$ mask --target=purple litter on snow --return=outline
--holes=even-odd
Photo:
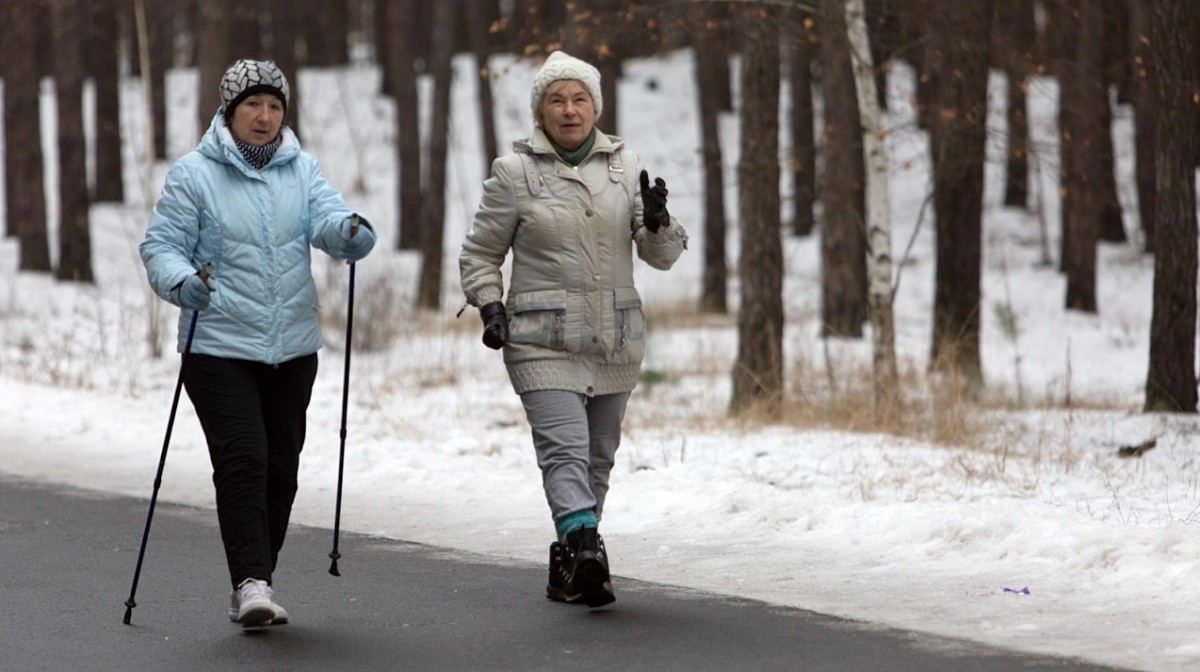
[[[1011,593],[1029,595],[1030,593],[1028,587],[1025,587],[1020,590],[1017,590],[1005,587],[1002,591],[1006,593]]]

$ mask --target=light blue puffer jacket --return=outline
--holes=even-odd
[[[219,113],[196,149],[179,159],[170,169],[140,249],[151,287],[163,299],[174,303],[170,290],[211,260],[215,268],[209,284],[215,288],[210,304],[198,317],[191,352],[215,356],[274,364],[316,352],[322,345],[317,318],[318,296],[311,272],[311,245],[339,259],[346,258],[339,225],[352,214],[340,193],[328,184],[311,155],[303,152],[292,130],[282,127],[283,141],[270,162],[257,172],[243,159]],[[184,350],[192,310],[182,310],[179,319],[178,351]]]

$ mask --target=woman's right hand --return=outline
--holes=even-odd
[[[196,310],[203,310],[207,308],[211,300],[210,295],[211,291],[205,281],[200,274],[189,276],[182,282],[171,290],[176,303],[185,309]]]
[[[484,323],[483,343],[488,347],[495,350],[501,349],[506,343],[508,339],[508,328],[506,312],[503,303],[496,301],[480,306],[480,315]]]

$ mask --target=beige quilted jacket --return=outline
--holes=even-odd
[[[531,139],[514,143],[514,153],[496,160],[460,256],[461,284],[468,303],[477,307],[504,297],[501,267],[510,249],[513,255],[512,276],[506,303],[510,336],[503,355],[515,392],[560,388],[592,396],[629,391],[635,387],[644,353],[645,321],[641,300],[633,282],[633,246],[637,247],[638,257],[655,268],[668,271],[686,248],[687,234],[673,217],[670,226],[653,234],[641,225],[643,206],[637,181],[644,163],[616,137],[598,133],[590,154],[575,168],[559,158],[541,129],[535,129]]]

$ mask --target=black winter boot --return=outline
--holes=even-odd
[[[590,607],[598,607],[614,602],[616,598],[612,587],[607,557],[603,541],[596,528],[583,527],[566,535],[565,544],[569,559],[570,576],[569,585],[580,595],[580,599]]]
[[[555,541],[550,544],[549,561],[549,576],[546,591],[547,598],[551,600],[572,603],[579,603],[580,594],[570,585],[570,568],[569,553],[562,543]]]

